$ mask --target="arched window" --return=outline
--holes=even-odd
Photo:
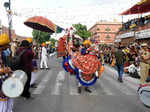
[[[101,28],[97,28],[97,31],[101,30],[99,29]]]
[[[109,32],[111,30],[108,26],[105,30],[105,31]]]
[[[108,39],[112,38],[108,35],[104,38]]]

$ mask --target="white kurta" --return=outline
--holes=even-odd
[[[40,67],[43,68],[43,63],[45,67],[48,68],[47,61],[47,54],[48,56],[47,51],[45,47],[42,47],[41,60]]]
[[[13,99],[9,99],[8,97],[7,101],[0,101],[0,112],[13,112]]]

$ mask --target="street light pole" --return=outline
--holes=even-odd
[[[5,2],[4,5],[5,8],[7,13],[8,19],[9,28],[8,29],[8,34],[11,42],[12,39],[11,38],[11,28],[12,22],[12,18],[11,5],[11,0],[8,1],[10,2]]]
[[[9,10],[8,15],[9,27],[9,34],[10,42],[12,40],[11,35],[11,27],[12,23],[11,12],[12,14],[11,9],[11,0],[9,0]]]
[[[9,0],[9,10],[11,10],[11,0]]]

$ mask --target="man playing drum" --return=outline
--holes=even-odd
[[[2,56],[1,58],[2,51],[6,48],[4,46],[0,48],[0,112],[13,112],[13,99],[9,98],[5,96],[2,90],[2,85],[5,80],[9,77],[10,77],[10,76],[12,72],[10,68],[9,67],[5,67],[3,63]]]

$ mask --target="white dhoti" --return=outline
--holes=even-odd
[[[6,99],[0,99],[0,112],[13,112],[13,99],[11,99],[7,98],[9,99],[4,100]]]
[[[47,58],[46,57],[42,57],[40,65],[40,68],[43,68],[43,63],[45,67],[48,68],[47,62]]]
[[[48,68],[47,61],[48,61],[47,56],[47,54],[48,56],[47,51],[45,47],[42,47],[41,59],[40,68],[43,68],[43,63],[45,67]]]
[[[32,72],[31,74],[31,78],[30,85],[34,84],[35,82],[35,72]]]

